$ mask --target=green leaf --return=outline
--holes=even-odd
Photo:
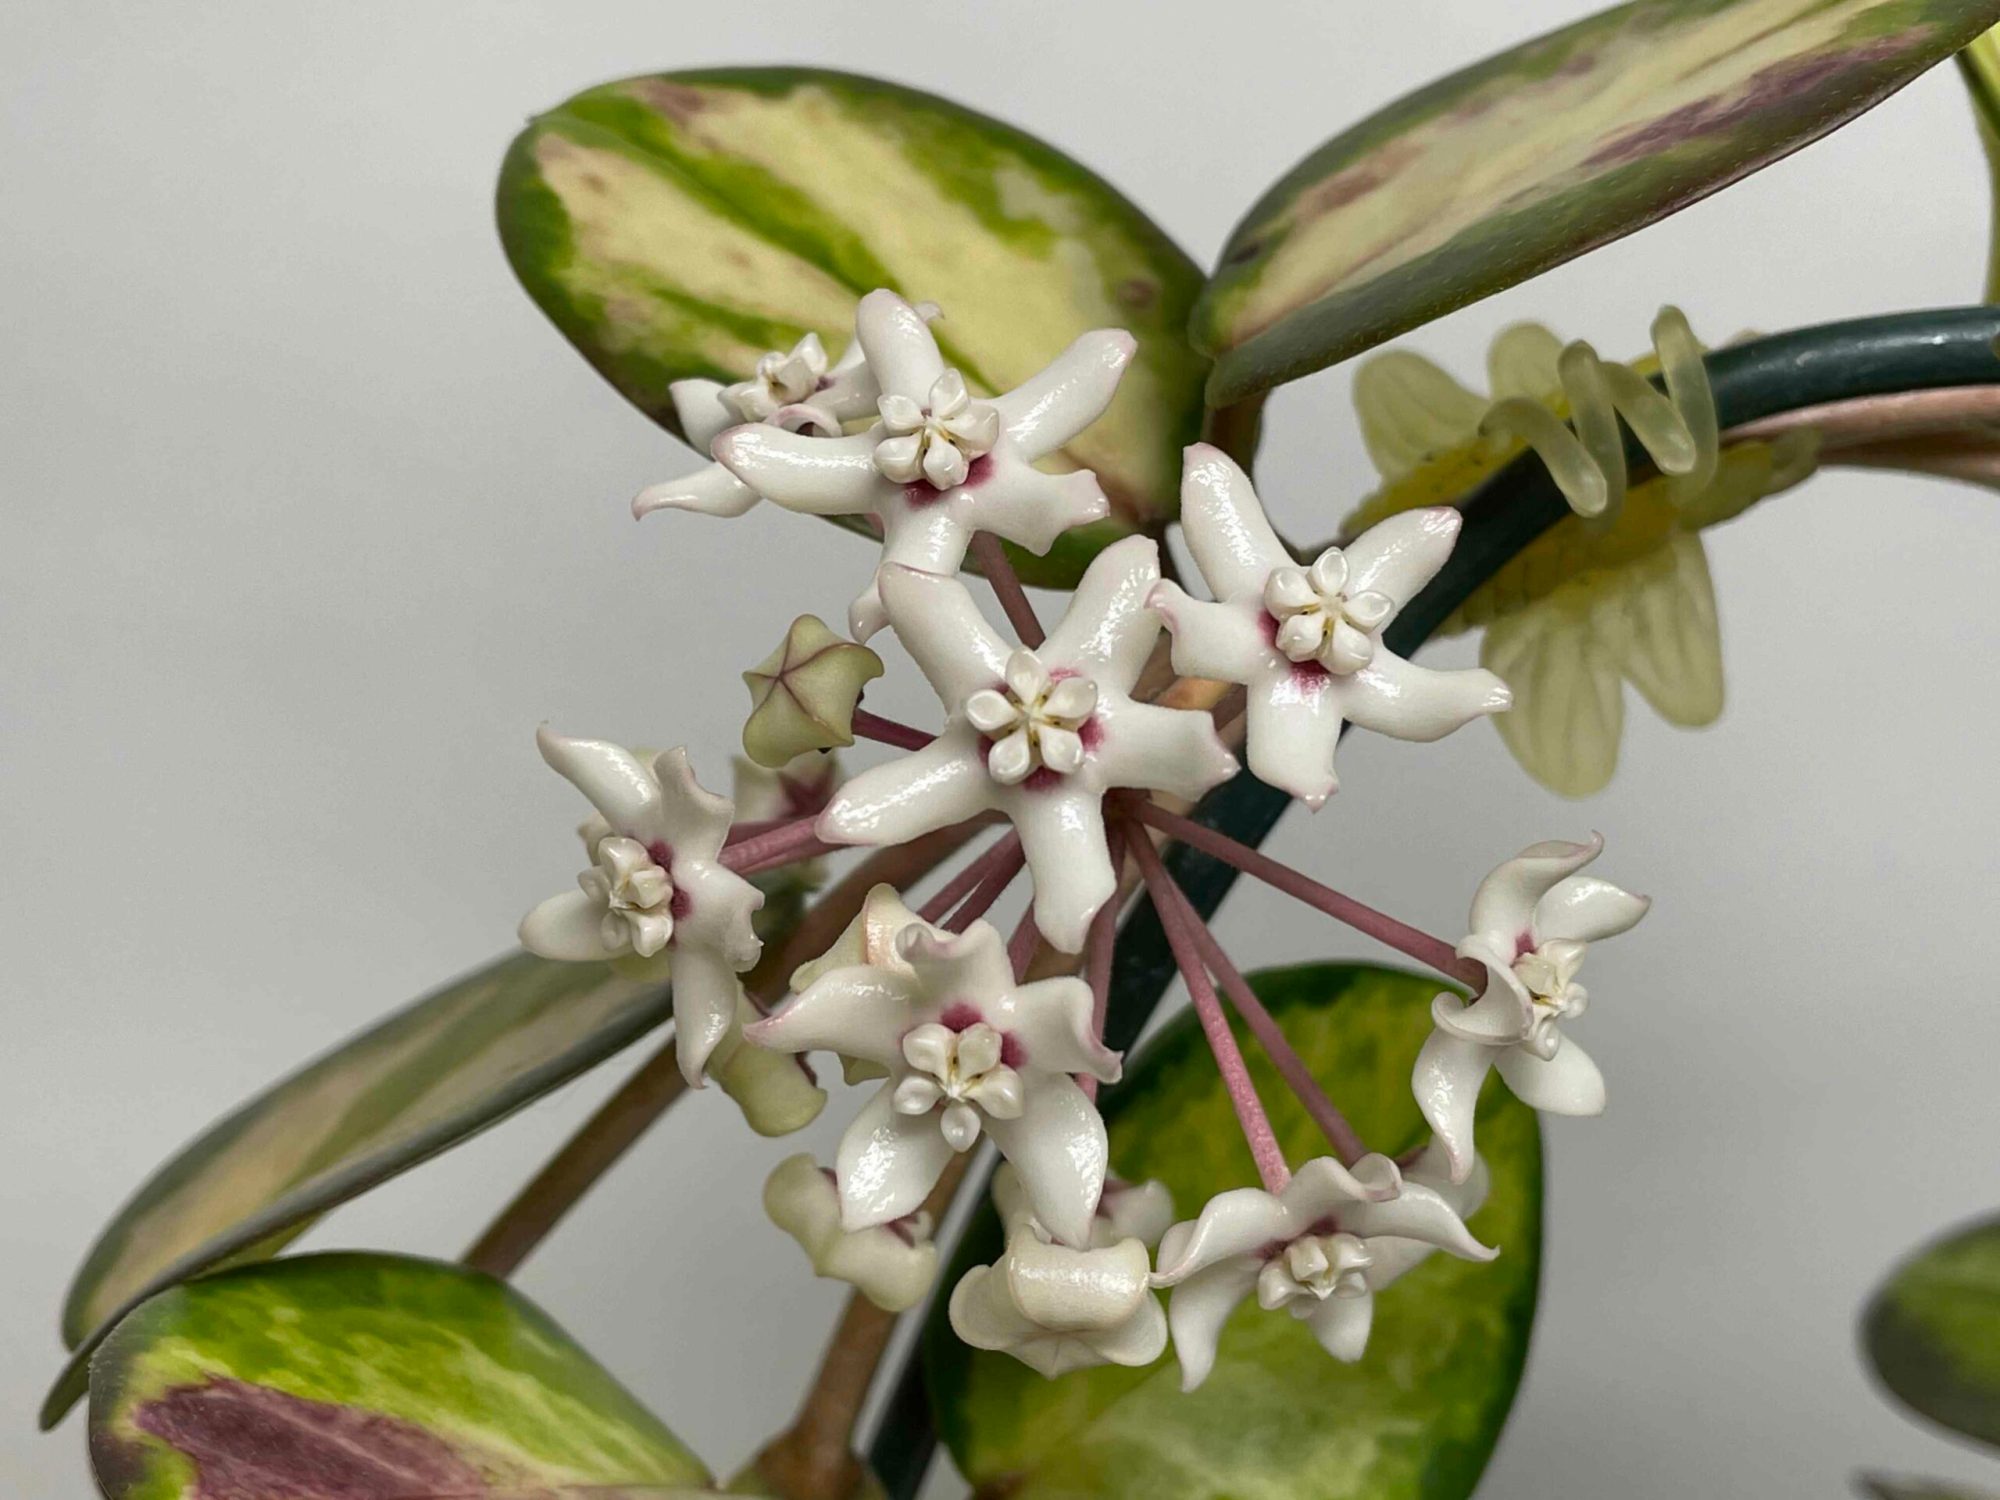
[[[1069,586],[1100,547],[1135,529],[1156,529],[1176,512],[1182,447],[1198,435],[1205,365],[1183,336],[1202,273],[1156,225],[1100,178],[1036,138],[933,96],[865,77],[808,69],[713,69],[639,77],[592,88],[535,119],[513,144],[501,172],[497,210],[505,250],[525,288],[581,353],[643,412],[676,431],[668,384],[682,378],[744,379],[759,355],[815,330],[834,352],[848,345],[858,298],[878,286],[944,307],[935,329],[946,356],[981,394],[1011,389],[1089,328],[1129,328],[1141,344],[1110,411],[1063,452],[1068,465],[1095,469],[1114,510],[1108,521],[1068,534],[1045,559],[1010,552],[1028,581]]]
[[[1467,68],[1406,97],[1322,145],[1268,191],[1235,230],[1193,318],[1195,343],[1217,358],[1208,400],[1220,407],[1331,364],[1662,218],[1801,147],[1856,116],[2000,20],[2000,0],[1640,0],[1602,13]]]
[[[297,1257],[220,1273],[161,1293],[122,1321],[91,1363],[89,1435],[94,1470],[108,1500],[203,1500],[222,1495],[311,1495],[317,1500],[375,1500],[382,1496],[494,1500],[505,1495],[585,1494],[597,1486],[698,1489],[710,1479],[701,1461],[536,1306],[496,1278],[443,1263],[379,1254],[338,1253]]]
[[[1953,1232],[1902,1264],[1877,1293],[1864,1317],[1863,1338],[1877,1375],[1892,1394],[1920,1414],[1959,1433],[2000,1446],[2000,1216]]]
[[[206,1269],[274,1254],[328,1209],[445,1150],[601,1062],[669,1018],[671,1001],[664,986],[617,977],[604,965],[555,963],[517,952],[444,987],[336,1048],[218,1122],[164,1164],[100,1235],[70,1288],[63,1314],[64,1340],[77,1351],[43,1410],[44,1425],[54,1425],[81,1394],[83,1360],[116,1319],[148,1295]]]
[[[1182,1395],[1172,1353],[1148,1369],[1100,1368],[1049,1381],[1007,1356],[968,1349],[935,1317],[925,1347],[932,1408],[940,1435],[973,1483],[1018,1500],[1097,1497],[1337,1495],[1455,1500],[1470,1493],[1498,1435],[1524,1362],[1539,1269],[1541,1162],[1536,1116],[1495,1084],[1481,1100],[1478,1140],[1494,1177],[1491,1198],[1470,1223],[1503,1256],[1484,1266],[1435,1255],[1379,1297],[1369,1349],[1361,1363],[1345,1367],[1327,1357],[1304,1326],[1246,1303],[1226,1329],[1216,1370],[1195,1393]],[[1252,980],[1296,1047],[1374,1149],[1401,1154],[1426,1136],[1408,1083],[1440,983],[1431,977],[1369,966],[1326,964],[1267,971]],[[1168,1023],[1105,1103],[1114,1169],[1128,1180],[1159,1178],[1171,1188],[1179,1215],[1190,1218],[1211,1194],[1256,1181],[1254,1167],[1191,1011]],[[1289,1157],[1295,1164],[1328,1149],[1259,1051],[1251,1051],[1252,1072]],[[945,1284],[998,1251],[998,1230],[989,1213],[982,1232],[969,1235]]]

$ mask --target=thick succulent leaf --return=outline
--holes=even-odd
[[[1112,519],[1066,537],[1046,559],[1014,555],[1030,580],[1069,585],[1098,548],[1135,528],[1156,527],[1176,511],[1181,447],[1198,434],[1205,367],[1183,335],[1202,274],[1150,219],[1094,174],[1032,136],[929,95],[876,80],[819,70],[713,69],[635,78],[592,88],[535,119],[515,142],[502,169],[497,210],[505,249],[525,288],[583,355],[643,412],[678,431],[667,386],[679,378],[745,379],[759,354],[816,331],[834,352],[849,344],[858,297],[882,285],[944,308],[934,330],[945,353],[979,394],[1011,389],[1089,328],[1127,327],[1140,347],[1109,412],[1064,450],[1065,466],[1095,469],[1113,506]]]
[[[1878,1377],[1893,1395],[1922,1415],[1967,1436],[2000,1446],[2000,1217],[1963,1228],[1930,1245],[1899,1267],[1876,1295],[1864,1318],[1863,1338]]]
[[[2000,0],[1638,0],[1476,64],[1410,95],[1321,146],[1267,192],[1233,233],[1192,324],[1197,345],[1217,357],[1209,401],[1221,406],[1328,365],[1666,216],[1840,126],[2000,21]]]
[[[63,1336],[77,1353],[42,1414],[46,1424],[60,1419],[81,1392],[82,1359],[117,1317],[151,1292],[214,1266],[272,1255],[326,1210],[457,1143],[601,1062],[668,1018],[671,1002],[664,986],[619,977],[604,965],[556,963],[516,952],[427,996],[323,1056],[211,1127],[163,1166],[99,1236],[70,1289],[63,1313]]]
[[[973,1483],[1018,1499],[1309,1495],[1455,1500],[1470,1493],[1498,1436],[1524,1361],[1537,1287],[1542,1177],[1536,1116],[1494,1084],[1481,1099],[1478,1142],[1492,1169],[1492,1196],[1470,1223],[1481,1239],[1502,1247],[1501,1260],[1482,1266],[1435,1255],[1379,1296],[1367,1355],[1350,1367],[1328,1358],[1303,1325],[1246,1303],[1226,1329],[1216,1370],[1194,1394],[1182,1395],[1172,1352],[1148,1369],[1100,1368],[1049,1381],[1008,1356],[969,1350],[935,1317],[925,1343],[931,1398],[939,1432]],[[1252,980],[1296,1047],[1374,1148],[1399,1154],[1425,1138],[1409,1082],[1440,983],[1421,975],[1357,965],[1315,965],[1264,972]],[[1105,1101],[1115,1171],[1128,1179],[1160,1178],[1172,1190],[1178,1216],[1190,1218],[1213,1193],[1256,1182],[1253,1165],[1191,1012],[1170,1022]],[[1294,1165],[1328,1149],[1262,1056],[1252,1051],[1252,1072]],[[991,1216],[983,1232],[969,1235],[946,1286],[998,1248]]]
[[[227,1271],[170,1289],[125,1317],[91,1363],[90,1448],[97,1479],[109,1500],[205,1500],[254,1495],[336,1500],[585,1496],[659,1496],[704,1486],[710,1479],[700,1460],[537,1307],[497,1279],[453,1265],[390,1255],[339,1253],[298,1257]]]

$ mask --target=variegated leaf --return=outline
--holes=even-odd
[[[1328,365],[1670,214],[1837,128],[2000,21],[2000,0],[1636,0],[1479,63],[1406,97],[1321,146],[1261,198],[1234,232],[1192,324],[1197,345],[1217,359],[1208,399],[1223,406]]]
[[[709,70],[634,78],[590,89],[538,117],[514,143],[501,173],[498,206],[503,244],[525,288],[583,355],[650,417],[678,431],[667,387],[678,378],[744,379],[758,356],[813,330],[836,352],[850,341],[856,300],[877,286],[942,305],[938,342],[979,394],[1012,388],[1092,327],[1127,327],[1140,347],[1109,412],[1063,451],[1064,466],[1094,469],[1114,507],[1111,519],[1068,535],[1046,559],[1014,554],[1029,581],[1069,585],[1098,548],[1133,529],[1155,528],[1176,511],[1181,447],[1197,435],[1205,370],[1183,333],[1202,275],[1157,226],[1101,179],[1036,138],[933,96],[867,78],[803,68]]]
[[[100,1235],[72,1284],[63,1313],[63,1334],[76,1353],[42,1413],[46,1425],[60,1419],[81,1392],[83,1360],[122,1312],[162,1287],[220,1264],[272,1255],[330,1208],[435,1155],[604,1060],[668,1018],[671,1003],[664,985],[620,978],[604,965],[556,963],[516,952],[423,998],[325,1055],[213,1125],[160,1168]]]
[[[538,1308],[496,1279],[455,1266],[389,1255],[329,1253],[232,1270],[169,1290],[123,1320],[91,1365],[90,1439],[93,1468],[108,1500],[279,1500],[509,1500],[514,1497],[632,1500],[705,1491],[709,1476],[701,1461]]]

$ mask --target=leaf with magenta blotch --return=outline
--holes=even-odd
[[[1332,364],[1674,213],[1841,126],[2000,22],[2000,0],[1644,0],[1607,10],[1477,63],[1406,96],[1321,145],[1269,189],[1234,230],[1192,319],[1193,342],[1216,359],[1207,399],[1222,407]],[[1844,223],[1837,205],[1818,227],[1824,236]]]
[[[512,1500],[516,1497],[653,1500],[703,1489],[711,1479],[698,1458],[536,1306],[496,1278],[444,1263],[380,1254],[339,1253],[291,1258],[224,1272],[168,1290],[124,1319],[91,1362],[90,1451],[97,1480],[109,1500]]]
[[[70,1287],[63,1311],[63,1334],[74,1353],[42,1410],[45,1427],[60,1420],[83,1392],[84,1361],[115,1320],[144,1298],[202,1271],[274,1255],[326,1211],[447,1150],[589,1069],[665,1022],[672,1008],[666,984],[618,976],[603,964],[563,964],[516,952],[440,988],[338,1046],[221,1119],[165,1162],[101,1232]]]

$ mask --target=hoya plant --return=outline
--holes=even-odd
[[[887,81],[789,66],[652,74],[591,87],[531,120],[499,165],[498,232],[523,287],[578,352],[685,449],[630,504],[643,526],[697,530],[775,505],[842,584],[831,621],[745,587],[740,615],[662,671],[662,716],[644,748],[568,723],[521,727],[576,794],[577,833],[551,829],[547,899],[519,918],[519,949],[423,998],[227,1115],[144,1184],[89,1250],[61,1314],[69,1354],[41,1416],[52,1427],[87,1397],[90,1463],[113,1500],[772,1495],[798,1500],[915,1495],[943,1446],[979,1496],[1458,1497],[1473,1492],[1514,1396],[1535,1315],[1543,1183],[1538,1115],[1594,1116],[1606,1099],[1585,984],[1596,943],[1645,943],[1644,863],[1578,825],[1431,878],[1466,905],[1462,927],[1432,934],[1259,852],[1288,811],[1321,835],[1390,772],[1341,777],[1345,732],[1430,742],[1490,716],[1525,774],[1581,797],[1614,773],[1628,684],[1673,724],[1706,724],[1722,704],[1717,612],[1702,532],[1834,465],[1893,467],[1996,483],[2000,310],[1982,304],[1861,319],[1708,346],[1672,306],[1630,361],[1532,325],[1496,330],[1483,392],[1386,340],[1649,224],[1843,125],[1927,69],[1960,53],[1990,142],[2000,0],[1640,0],[1447,76],[1316,146],[1246,210],[1211,274],[1090,169],[1014,125]],[[717,1477],[698,1433],[646,1409],[507,1280],[614,1159],[694,1090],[726,1094],[751,1132],[785,1136],[821,1114],[829,1068],[862,1085],[831,1160],[788,1156],[761,1186],[772,1230],[798,1242],[797,1270],[853,1287],[807,1396],[740,1473]],[[461,1258],[284,1252],[322,1215],[643,1042],[655,1050]],[[1281,384],[1358,357],[1354,396],[1375,482],[1326,477],[1330,535],[1301,543],[1272,526],[1254,471],[1263,402]],[[1991,1439],[1993,1358],[1974,1338],[1938,1353],[1934,1296],[1898,1290],[1872,1324],[1891,1387]],[[1248,974],[1208,925],[1244,875],[1236,900],[1299,904],[1326,926],[1327,961]],[[670,704],[723,689],[708,658],[747,640],[742,744],[680,743]],[[936,705],[905,723],[866,705],[892,670],[926,683]],[[1478,630],[1480,666],[1420,665],[1427,641]],[[666,1265],[635,1309],[704,1295],[694,1269]],[[1975,1371],[1989,1405],[1970,1417],[1948,1358]],[[1189,1003],[1141,1037],[1177,979]]]

